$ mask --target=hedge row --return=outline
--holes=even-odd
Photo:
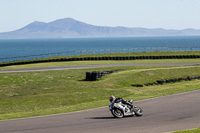
[[[138,87],[148,86],[155,85],[162,85],[168,83],[174,83],[182,81],[190,81],[194,79],[198,79],[199,81],[200,77],[200,76],[190,76],[192,77],[187,76],[189,77],[179,78],[168,79],[162,80],[157,80],[156,82],[143,84],[134,84],[131,86]]]
[[[50,62],[54,62],[71,61],[84,61],[101,60],[134,60],[151,59],[189,59],[200,58],[200,55],[177,55],[173,56],[169,55],[171,56],[134,56],[118,57],[91,57],[75,58],[68,58],[52,59],[41,59],[29,61],[21,61],[13,62],[1,63],[0,66],[6,66],[17,65],[30,64],[39,63]]]

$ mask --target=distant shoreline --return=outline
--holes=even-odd
[[[124,39],[129,38],[180,38],[195,37],[199,38],[198,37],[200,38],[200,35],[192,36],[194,35],[189,36],[187,35],[185,36],[145,36],[129,37],[81,37],[65,38],[26,38],[22,39],[24,38],[19,39],[1,39],[0,37],[0,41],[4,41],[5,40],[5,41],[14,40],[57,40],[64,39],[62,40],[69,39],[115,39],[126,38]]]
[[[181,30],[170,29],[168,30],[161,28],[155,28],[151,29],[147,28],[135,27],[134,28],[118,26],[114,27],[104,26],[98,26],[89,24],[70,18],[65,18],[63,19],[59,19],[48,23],[35,21],[29,24],[24,27],[14,31],[0,33],[0,39],[33,39],[42,38],[87,38],[114,37],[143,37],[174,36],[200,36],[200,31],[199,29],[195,29],[189,28]]]

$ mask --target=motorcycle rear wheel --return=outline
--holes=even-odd
[[[124,115],[122,111],[119,109],[115,108],[111,110],[113,116],[117,118],[122,118]]]

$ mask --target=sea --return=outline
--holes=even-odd
[[[82,38],[60,39],[26,39],[0,40],[0,58],[6,58],[22,56],[26,56],[42,54],[55,53],[66,52],[70,51],[91,50],[115,49],[141,48],[162,47],[200,47],[200,36],[182,36],[180,37],[134,37],[112,38]]]

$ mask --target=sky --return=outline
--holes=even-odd
[[[55,20],[69,17],[90,24],[100,26],[109,26],[113,27],[117,26],[132,27],[157,28],[171,29],[175,29],[179,30],[183,29],[190,28],[200,29],[200,0],[0,0],[0,32],[4,32],[16,30],[21,28],[35,21],[50,22]]]

